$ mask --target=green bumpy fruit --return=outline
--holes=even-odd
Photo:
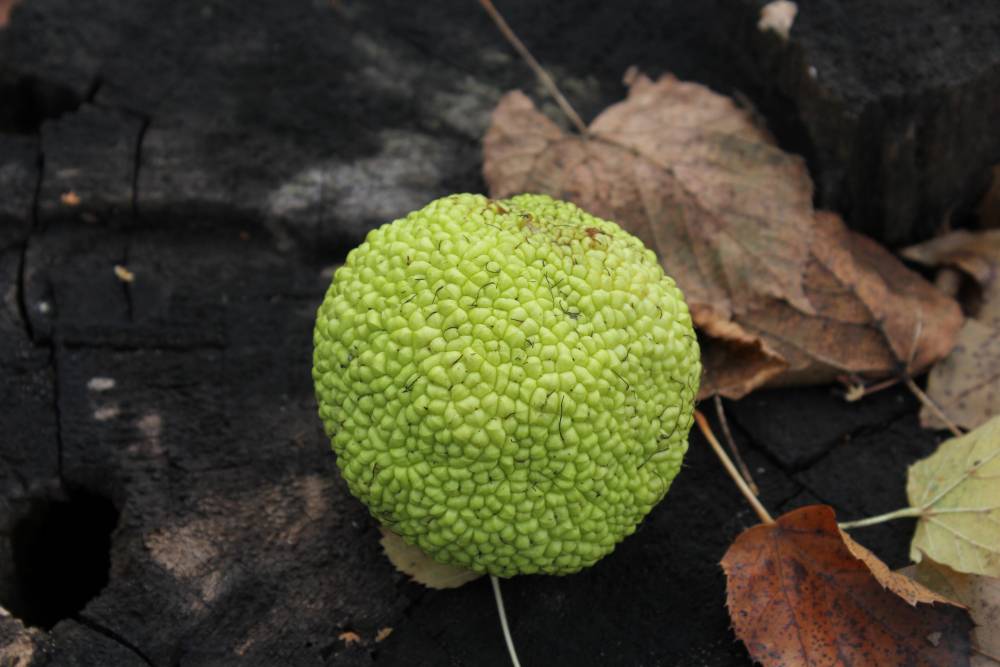
[[[320,414],[347,485],[380,522],[439,561],[501,576],[523,573],[568,574],[591,565],[614,549],[664,496],[683,462],[701,370],[698,345],[687,306],[673,280],[664,274],[653,252],[617,225],[547,196],[523,195],[500,201],[465,193],[442,198],[403,218],[374,230],[338,270],[318,312],[314,335],[314,379]]]

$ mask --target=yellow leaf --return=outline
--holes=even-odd
[[[907,488],[908,500],[918,513],[918,524],[911,546],[911,558],[919,563],[923,554],[958,571],[995,577],[1000,576],[1000,415],[964,436],[944,441],[933,455],[914,464],[909,470]]]
[[[381,543],[387,557],[397,569],[410,576],[413,580],[430,588],[438,589],[459,587],[482,576],[481,574],[464,568],[437,562],[419,548],[406,542],[398,535],[380,526],[382,534]]]

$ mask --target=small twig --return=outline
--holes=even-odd
[[[553,97],[560,108],[582,136],[586,137],[589,133],[587,127],[581,118],[562,94],[552,77],[545,71],[523,43],[512,30],[490,0],[479,0],[481,5],[497,26],[499,30],[531,68],[543,85]]]
[[[943,423],[954,436],[959,437],[965,434],[946,414],[937,404],[934,400],[923,391],[919,387],[909,375],[905,375],[904,381],[912,393]]]
[[[964,433],[928,395],[913,381],[911,373],[919,342],[923,332],[922,310],[917,312],[917,319],[914,330],[909,359],[904,363],[893,353],[901,367],[899,374],[903,382],[916,397],[922,403],[941,420],[952,434],[959,438]],[[892,340],[879,320],[875,320],[875,324],[888,344],[890,351],[894,349],[891,342]]]
[[[699,428],[722,463],[724,467],[739,489],[763,523],[774,523],[773,519],[752,491],[739,473],[737,469],[716,438],[703,414],[695,409],[694,416]]]
[[[717,394],[713,397],[717,415],[722,429],[724,438],[737,465],[741,474],[756,497],[760,492],[753,479],[749,469],[742,457],[739,449],[731,432],[725,412],[723,404],[720,396]]]
[[[918,518],[926,511],[924,509],[912,507],[905,508],[884,514],[854,521],[842,522],[838,524],[840,528],[845,530],[875,525],[889,521],[902,518]]]
[[[845,386],[844,400],[847,402],[855,402],[863,398],[891,387],[901,382],[901,379],[897,377],[890,378],[870,385],[864,385],[861,381],[842,376],[837,379]]]
[[[491,582],[494,595],[497,605],[501,626],[505,642],[507,646],[513,667],[520,667],[520,664],[509,628],[499,582],[498,578],[494,575],[490,575]]]

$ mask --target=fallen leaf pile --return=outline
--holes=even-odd
[[[757,525],[740,534],[721,561],[727,577],[727,604],[736,634],[741,638],[754,659],[767,667],[781,665],[847,665],[914,666],[969,665],[971,621],[966,610],[905,576],[891,572],[886,565],[838,528],[832,508],[820,505],[800,508],[778,518],[774,523]]]
[[[703,335],[703,361],[706,371],[701,396],[717,394],[737,399],[763,384],[828,382],[844,373],[872,379],[896,375],[903,366],[917,374],[950,351],[962,322],[959,306],[871,240],[848,230],[836,215],[812,208],[812,184],[803,161],[778,149],[770,135],[754,123],[750,114],[703,86],[665,76],[655,82],[632,71],[628,99],[607,109],[591,123],[587,138],[566,133],[537,110],[524,94],[512,91],[501,99],[484,140],[484,173],[492,196],[503,197],[522,192],[537,192],[572,201],[591,212],[620,223],[656,250],[667,273],[675,278],[687,297],[695,323]]]

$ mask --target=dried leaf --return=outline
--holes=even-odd
[[[954,267],[971,277],[979,285],[980,293],[975,300],[965,304],[973,317],[992,327],[1000,327],[1000,281],[995,280],[1000,266],[1000,230],[977,232],[959,230],[903,250],[901,254],[908,259],[933,267]]]
[[[344,631],[338,635],[338,639],[342,641],[348,646],[362,642],[362,638],[356,633],[352,631]]]
[[[379,643],[385,640],[391,635],[393,631],[393,627],[383,627],[378,630],[375,638],[375,642]]]
[[[824,382],[846,373],[875,378],[895,374],[901,362],[917,372],[950,351],[962,319],[957,305],[872,242],[847,230],[837,216],[812,210],[812,184],[801,159],[783,153],[745,110],[702,86],[666,76],[655,82],[631,72],[629,99],[606,109],[591,125],[588,139],[566,134],[519,92],[508,93],[499,103],[484,141],[484,173],[493,196],[501,197],[524,191],[545,193],[574,202],[597,215],[617,221],[657,251],[666,272],[677,280],[687,299],[695,323],[704,336],[702,398],[715,392],[735,399],[764,384]]]
[[[974,298],[966,299],[966,310],[972,313],[974,319],[967,320],[951,353],[932,369],[928,382],[927,393],[955,423],[968,429],[975,428],[1000,412],[1000,281],[996,280],[1000,266],[1000,230],[972,233],[963,229],[904,250],[902,254],[909,259],[931,266],[958,269],[973,279],[980,289]],[[924,408],[921,413],[921,422],[925,427],[940,428],[944,426],[931,410]]]
[[[437,562],[416,546],[409,544],[398,535],[380,526],[382,535],[381,542],[384,552],[394,566],[417,582],[434,589],[456,588],[476,579],[483,575],[471,570]]]
[[[797,14],[797,4],[788,0],[774,0],[761,8],[760,16],[757,26],[760,31],[774,31],[784,40],[788,39],[795,18]]]
[[[832,508],[818,505],[797,509],[777,519],[776,523],[759,525],[742,532],[721,561],[727,577],[727,605],[735,631],[754,659],[765,665],[827,665],[932,666],[969,664],[971,620],[964,609],[905,577],[892,572],[870,552],[838,529]]]
[[[921,562],[903,569],[900,573],[910,577],[931,590],[966,606],[976,627],[972,635],[975,652],[971,663],[973,667],[1000,667],[1000,579],[958,572],[929,558],[924,558]]]
[[[911,370],[925,368],[948,353],[953,346],[961,318],[956,304],[899,263],[892,255],[869,239],[846,228],[836,215],[820,211],[816,216],[811,260],[806,270],[806,294],[815,311],[814,316],[804,313],[785,302],[771,300],[740,318],[744,326],[762,335],[791,365],[781,379],[784,384],[822,383],[843,372],[866,377],[887,376],[901,361]],[[933,319],[943,314],[945,321]]]
[[[120,265],[115,265],[113,270],[115,275],[121,282],[128,283],[134,282],[135,278],[134,273],[124,266]]]
[[[1000,413],[1000,330],[988,326],[974,319],[968,319],[960,332],[956,346],[946,358],[936,364],[929,375],[927,393],[952,421],[965,429],[972,429],[984,423],[994,415]],[[927,428],[944,429],[945,425],[932,410],[924,407],[920,415],[922,425]]]
[[[918,563],[924,554],[960,572],[1000,577],[1000,415],[966,435],[943,442],[934,454],[913,464],[908,471],[907,493],[910,505],[920,511],[916,531],[911,544],[911,558]]]

